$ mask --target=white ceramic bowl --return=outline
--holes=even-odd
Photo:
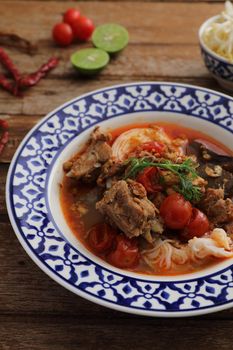
[[[202,55],[205,65],[209,71],[222,87],[227,90],[233,91],[233,64],[224,58],[214,52],[204,43],[203,38],[203,34],[208,26],[212,23],[217,21],[220,17],[220,15],[212,17],[205,21],[201,26],[199,30],[199,41]]]

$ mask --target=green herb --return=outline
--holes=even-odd
[[[151,166],[170,171],[178,177],[180,182],[179,185],[174,187],[175,190],[183,195],[187,200],[192,201],[196,201],[200,200],[201,196],[201,191],[199,187],[195,185],[191,181],[198,177],[198,175],[195,168],[195,164],[192,159],[188,158],[184,162],[179,164],[166,160],[160,163],[153,162],[146,158],[131,158],[127,163],[129,166],[127,171],[125,175],[125,179],[130,178],[135,178],[137,174],[147,167],[151,167]]]
[[[199,186],[193,185],[193,184],[190,178],[183,174],[179,174],[180,183],[180,187],[176,186],[174,186],[174,188],[177,192],[181,193],[184,197],[186,199],[190,201],[197,202],[201,199],[202,193]]]

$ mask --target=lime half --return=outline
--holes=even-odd
[[[92,41],[95,47],[96,47],[105,51],[109,53],[116,53],[120,51],[128,44],[129,38],[128,31],[122,26],[117,24],[111,23],[107,24],[106,24],[98,26],[94,31],[92,37]]]
[[[110,58],[107,52],[97,48],[89,48],[85,49],[82,49],[75,52],[71,57],[71,61],[75,68],[76,68],[81,72],[85,74],[96,74],[108,64]]]

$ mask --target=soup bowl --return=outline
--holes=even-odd
[[[232,149],[233,117],[233,99],[225,95],[199,87],[174,83],[140,82],[109,87],[80,96],[54,110],[32,129],[22,142],[13,159],[8,174],[6,189],[6,200],[10,220],[18,238],[25,250],[41,269],[60,284],[78,295],[100,304],[117,310],[144,315],[165,317],[190,316],[221,310],[233,305],[232,258],[197,272],[174,276],[148,275],[131,272],[114,267],[91,253],[73,234],[64,217],[60,199],[60,187],[64,175],[63,163],[78,151],[85,143],[94,127],[99,124],[104,131],[126,125],[150,122],[167,122],[203,131]]]
[[[203,39],[203,35],[205,31],[212,23],[217,22],[221,15],[219,15],[212,17],[205,21],[200,28],[198,33],[201,52],[202,57],[205,65],[211,74],[224,89],[231,91],[233,90],[233,64],[223,57],[217,54],[210,49],[206,44]]]

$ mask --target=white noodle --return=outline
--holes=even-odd
[[[154,141],[158,141],[166,144],[170,144],[171,140],[162,128],[156,127],[151,128],[137,128],[129,130],[123,133],[119,136],[117,138],[114,142],[112,146],[113,155],[116,159],[121,160],[125,160],[130,153],[135,150],[136,147],[146,142]]]
[[[232,62],[233,62],[233,5],[229,0],[225,2],[225,10],[221,14],[220,19],[219,17],[218,22],[214,22],[209,25],[206,29],[203,34],[203,39],[206,45],[212,50],[216,53]]]
[[[187,244],[180,244],[177,248],[177,242],[173,240],[166,240],[158,239],[155,244],[154,248],[142,251],[142,257],[147,264],[153,269],[156,270],[156,268],[167,270],[171,269],[172,266],[177,265],[183,265],[187,263],[193,263],[213,257],[218,258],[228,258],[233,257],[233,253],[231,247],[232,242],[223,229],[216,228],[207,236],[201,237],[199,238],[195,237],[189,240]]]

